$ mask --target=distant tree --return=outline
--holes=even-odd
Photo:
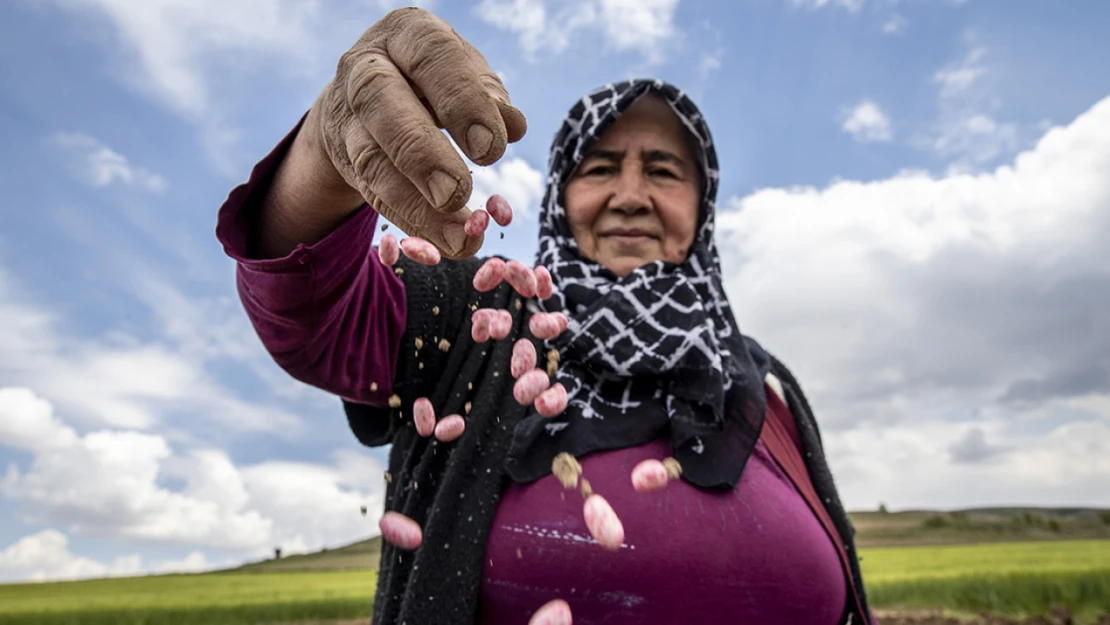
[[[1110,525],[1110,510],[1099,511],[1099,517],[1102,523],[1106,525]]]
[[[1058,533],[1062,530],[1061,525],[1059,521],[1055,519],[1051,519],[1048,523],[1048,529],[1053,532]]]
[[[282,551],[280,546],[274,548],[274,559],[280,559],[281,557],[281,553]]]
[[[885,503],[879,503],[878,513],[883,514],[888,514],[889,512],[887,507]]]
[[[936,514],[929,517],[923,521],[923,525],[928,528],[942,528],[948,526],[950,523],[949,519],[943,515],[939,514]]]
[[[363,505],[361,506],[360,507],[360,511],[362,516],[366,516],[367,512],[367,506]]]

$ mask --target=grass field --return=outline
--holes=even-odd
[[[0,623],[7,625],[103,625],[111,624],[150,625],[248,624],[369,617],[376,578],[375,567],[381,543],[375,539],[328,551],[251,564],[229,571],[196,575],[180,575],[40,584],[0,585]],[[1048,540],[1038,535],[1022,542],[961,544],[959,528],[934,522],[927,529],[947,531],[950,544],[940,546],[935,533],[917,537],[919,546],[862,548],[860,552],[869,594],[875,607],[942,608],[973,613],[985,611],[1016,616],[1045,613],[1052,605],[1064,604],[1088,623],[1096,613],[1110,611],[1110,540]],[[916,531],[901,513],[884,515],[874,521],[877,526],[906,534]],[[917,528],[936,514],[919,513]],[[963,531],[979,532],[982,528],[965,524]],[[1074,534],[1050,530],[1058,538]],[[1043,519],[1031,525],[1048,525]]]

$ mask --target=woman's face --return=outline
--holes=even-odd
[[[638,100],[620,116],[584,157],[564,190],[564,204],[570,229],[582,254],[624,277],[640,266],[659,260],[677,263],[684,261],[696,235],[700,194],[700,178],[689,134],[665,101],[653,95]]]

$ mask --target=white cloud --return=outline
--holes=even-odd
[[[658,62],[662,57],[662,46],[675,36],[674,14],[679,0],[578,0],[549,4],[542,0],[483,0],[473,9],[476,16],[494,26],[518,34],[521,47],[532,58],[541,50],[556,54],[565,50],[573,36],[585,30],[600,31],[607,46],[615,51],[638,51],[650,62]]]
[[[117,182],[129,186],[133,186],[156,192],[163,192],[168,184],[162,176],[132,165],[127,158],[94,138],[81,133],[57,133],[50,138],[52,143],[68,152],[75,172],[79,178],[96,187],[105,187]]]
[[[803,7],[809,9],[819,9],[827,7],[837,7],[842,8],[851,12],[858,12],[865,5],[865,0],[789,0],[791,5],[798,7]]]
[[[26,388],[0,388],[0,446],[28,453],[32,459],[25,470],[12,463],[0,481],[0,495],[12,503],[21,521],[36,526],[62,527],[71,534],[119,541],[129,545],[167,544],[222,551],[237,558],[261,557],[279,544],[289,554],[357,540],[376,533],[375,524],[383,504],[382,466],[370,457],[349,450],[336,453],[333,466],[295,462],[266,462],[238,468],[223,451],[198,446],[177,452],[163,436],[126,430],[100,430],[81,434],[54,415],[52,405]],[[118,569],[65,555],[65,537],[51,532],[5,551],[0,568],[20,569],[33,548],[51,549],[60,556],[27,575],[108,574]],[[131,566],[120,573],[206,566],[208,560],[198,552],[182,561]],[[362,517],[358,508],[364,504],[373,514]]]
[[[1013,153],[1019,147],[1019,130],[1016,124],[997,121],[994,116],[1002,104],[985,83],[990,75],[986,62],[987,50],[981,46],[974,46],[961,61],[944,68],[934,74],[933,81],[939,86],[938,99],[939,115],[935,127],[930,134],[918,142],[942,157],[950,158],[949,173],[975,172]]]
[[[881,30],[884,34],[895,35],[904,32],[909,22],[902,16],[898,14],[892,14],[882,25]]]
[[[204,554],[194,550],[182,559],[159,560],[144,566],[141,556],[137,554],[118,556],[109,564],[73,554],[69,549],[69,537],[64,533],[52,527],[24,537],[0,551],[0,581],[53,581],[137,575],[143,573],[175,573],[198,572],[212,568]]]
[[[934,177],[916,171],[873,182],[839,181],[824,188],[765,189],[730,201],[720,216],[720,238],[729,289],[740,325],[794,368],[811,397],[833,448],[832,457],[852,504],[870,507],[881,498],[917,505],[958,505],[982,500],[1046,502],[1109,503],[1095,476],[1108,469],[1099,455],[1110,443],[1110,321],[1110,255],[1105,244],[1110,224],[1110,96],[1065,126],[1053,128],[1031,149],[991,172]],[[980,427],[990,445],[1016,450],[988,463],[954,466],[950,452],[968,433],[957,421]]]
[[[261,370],[266,354],[259,344],[247,343],[253,335],[241,312],[230,303],[198,298],[186,298],[167,283],[139,271],[135,272],[137,293],[150,295],[150,308],[164,321],[164,342],[142,341],[120,330],[100,338],[84,338],[61,332],[66,322],[23,295],[0,268],[0,327],[12,329],[0,339],[0,371],[6,384],[28,386],[61,407],[82,423],[141,429],[173,424],[172,417],[187,417],[194,428],[206,423],[227,432],[261,431],[295,437],[304,424],[285,407],[247,402],[225,386],[207,369],[210,364],[228,360],[245,364],[247,369]],[[273,379],[274,388],[284,388],[289,383]]]
[[[891,123],[888,117],[876,103],[865,98],[843,116],[841,128],[859,142],[881,142],[890,141],[892,137],[892,130]]]
[[[544,175],[521,158],[513,157],[493,166],[473,168],[474,185],[470,203],[473,209],[484,205],[492,194],[500,194],[508,201],[515,215],[528,217],[537,213],[544,190]]]

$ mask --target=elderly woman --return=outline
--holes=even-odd
[[[391,445],[385,505],[391,543],[383,545],[374,623],[524,623],[529,622],[622,623],[694,623],[827,624],[871,622],[849,525],[825,461],[818,430],[802,391],[785,367],[738,330],[723,289],[713,229],[718,166],[709,130],[695,106],[680,90],[659,80],[636,80],[605,86],[577,102],[554,138],[541,214],[537,269],[504,261],[478,258],[486,216],[464,207],[472,189],[467,167],[438,128],[445,128],[472,161],[489,165],[525,133],[525,121],[481,56],[437,17],[416,8],[389,13],[343,57],[336,77],[304,119],[230,196],[220,212],[218,235],[237,263],[240,297],[266,348],[291,376],[340,396],[353,434],[366,446]],[[404,258],[370,248],[379,213],[410,234]],[[501,224],[508,221],[507,207],[494,199],[490,209]],[[553,474],[560,461],[573,475]]]

